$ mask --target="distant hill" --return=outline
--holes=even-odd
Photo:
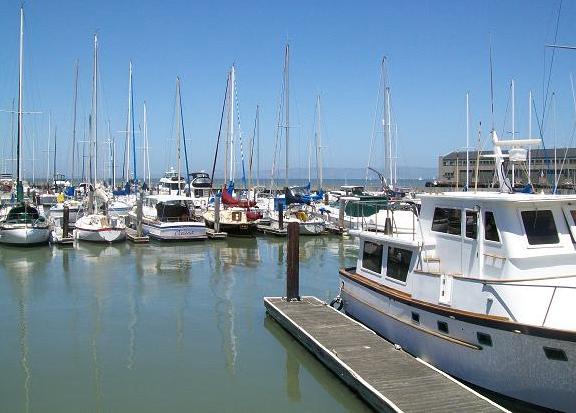
[[[323,175],[324,179],[364,179],[366,176],[366,168],[348,168],[326,167],[323,171]],[[421,178],[425,180],[435,178],[437,174],[437,169],[433,167],[398,166],[398,179],[416,179]],[[289,173],[290,179],[308,179],[308,172],[307,168],[290,168]],[[260,179],[269,179],[271,174],[270,170],[265,170],[260,173]],[[222,171],[216,171],[215,176],[216,179],[222,179],[223,175]],[[284,177],[284,170],[281,170],[275,174],[280,179]],[[312,179],[316,179],[316,171],[312,168]],[[369,177],[376,178],[375,172],[369,172]],[[383,168],[375,168],[381,172]]]

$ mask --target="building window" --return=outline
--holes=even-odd
[[[551,210],[535,210],[531,211],[522,211],[521,214],[526,234],[530,245],[553,244],[557,244],[559,239],[552,212]]]
[[[398,280],[406,283],[407,276],[411,261],[412,257],[412,251],[400,248],[388,246],[388,250],[387,265],[387,270],[386,274],[387,276]]]
[[[381,274],[382,261],[382,255],[383,249],[382,245],[374,243],[369,241],[365,241],[364,244],[362,262],[362,268],[372,271],[376,273]]]
[[[459,209],[447,208],[435,208],[432,226],[432,231],[433,231],[455,235],[461,235],[461,212]]]
[[[484,226],[485,234],[484,236],[485,240],[491,241],[500,242],[498,231],[493,213],[490,211],[486,211],[484,216],[485,216]]]
[[[467,210],[465,214],[466,215],[465,220],[466,230],[466,234],[465,234],[467,238],[476,239],[477,237],[477,212],[475,211]]]

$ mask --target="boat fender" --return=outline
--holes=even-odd
[[[343,305],[343,301],[340,296],[336,296],[330,303],[330,306],[334,308],[338,311],[339,311],[342,309]]]

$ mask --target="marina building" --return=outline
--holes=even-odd
[[[531,180],[535,186],[552,184],[558,176],[558,187],[572,187],[576,181],[576,148],[557,148],[555,149],[534,149],[530,151],[531,165]],[[447,186],[464,186],[466,181],[466,151],[454,151],[439,157],[438,166],[438,182]],[[469,184],[474,186],[476,173],[478,174],[478,185],[482,187],[488,187],[497,182],[494,159],[491,151],[469,151]],[[526,184],[528,175],[528,162],[514,166],[515,171],[514,176],[516,185]],[[508,163],[504,163],[509,179],[512,179],[512,166]]]

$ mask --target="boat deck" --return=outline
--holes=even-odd
[[[399,349],[358,322],[327,305],[316,297],[302,297],[300,301],[287,302],[285,298],[275,297],[265,297],[264,302],[267,312],[321,361],[377,411],[426,412],[464,411],[487,412],[507,411],[503,408],[437,369]]]

